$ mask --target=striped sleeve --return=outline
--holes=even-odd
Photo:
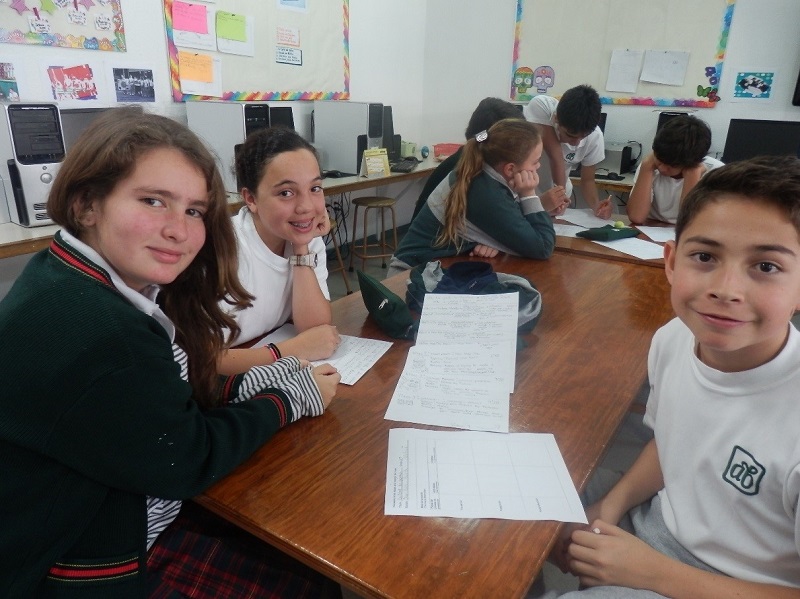
[[[283,391],[289,398],[293,414],[290,423],[304,416],[317,416],[323,414],[324,406],[320,391],[313,377],[311,367],[302,368],[299,360],[295,357],[285,357],[269,365],[254,367],[242,374],[226,378],[223,389],[223,399],[228,402],[235,403],[248,400],[261,395],[269,389],[277,389]]]

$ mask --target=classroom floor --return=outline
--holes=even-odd
[[[633,463],[644,445],[650,439],[651,431],[642,424],[642,415],[631,412],[621,426],[614,441],[600,467],[617,471],[624,471]],[[543,588],[537,584],[535,589],[532,589],[528,597],[533,598],[543,591],[551,591],[564,592],[578,589],[578,580],[572,576],[564,574],[548,562],[543,569]],[[345,296],[346,292],[342,274],[337,271],[329,274],[328,285],[332,300]],[[379,280],[385,278],[387,270],[381,266],[381,259],[367,260],[365,271]],[[345,272],[352,291],[358,291],[356,272],[350,273],[347,269],[349,262],[348,248],[345,246],[341,249],[345,266]],[[342,587],[343,599],[359,599],[359,595]],[[646,400],[646,388],[642,388],[636,402],[643,404]],[[335,256],[329,252],[328,269],[335,268]],[[354,269],[361,269],[360,260],[355,260]],[[398,231],[398,239],[402,238],[403,228]]]

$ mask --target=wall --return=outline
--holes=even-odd
[[[510,79],[516,0],[403,0],[350,0],[350,52],[351,96],[354,101],[377,101],[393,105],[396,132],[420,145],[461,141],[467,120],[478,101],[487,96],[508,97]],[[791,97],[800,67],[800,52],[797,45],[796,23],[800,21],[800,3],[795,0],[737,0],[721,85],[721,100],[716,108],[700,110],[697,114],[711,125],[713,133],[712,151],[722,151],[729,119],[743,117],[800,121],[800,107],[791,106]],[[185,122],[185,107],[172,103],[168,95],[169,84],[161,4],[158,0],[127,0],[123,7],[129,52],[124,59],[153,67],[156,84],[163,92],[153,110]],[[638,140],[649,149],[654,134],[657,116],[652,108],[632,106],[606,106],[608,141]],[[733,103],[728,98],[737,69],[772,68],[783,76],[774,88],[775,99],[765,104]],[[97,57],[97,52],[0,44],[0,60],[11,60],[34,67],[44,59]],[[421,184],[395,185],[377,191],[401,197],[398,209],[400,223],[408,222]],[[6,281],[13,280],[22,260],[0,260],[0,297]],[[572,42],[579,41],[579,33],[574,33]]]

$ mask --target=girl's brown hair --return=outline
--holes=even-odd
[[[176,342],[187,352],[189,359],[189,381],[199,404],[206,408],[214,406],[217,389],[217,361],[219,354],[226,346],[226,328],[235,336],[240,332],[236,322],[219,307],[223,299],[235,307],[246,307],[252,298],[238,280],[236,241],[228,209],[226,193],[214,158],[195,134],[182,124],[162,116],[146,113],[139,107],[125,107],[107,110],[91,123],[70,149],[55,180],[48,199],[48,213],[55,222],[80,239],[82,235],[81,215],[94,202],[103,202],[118,184],[131,175],[139,158],[151,150],[170,147],[179,151],[204,175],[208,193],[208,209],[203,218],[206,232],[205,243],[193,261],[173,282],[163,286],[158,298],[159,305],[176,326]]]
[[[460,244],[466,226],[467,194],[473,179],[482,172],[485,163],[494,168],[506,163],[521,163],[525,161],[536,146],[542,143],[540,131],[537,125],[517,118],[500,120],[490,127],[488,131],[482,132],[467,140],[456,168],[456,180],[447,197],[445,208],[445,219],[443,227],[436,241],[437,245]]]

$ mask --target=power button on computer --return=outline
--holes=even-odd
[[[52,174],[48,173],[45,173],[41,174],[40,179],[43,183],[48,184],[53,180],[53,178]]]

